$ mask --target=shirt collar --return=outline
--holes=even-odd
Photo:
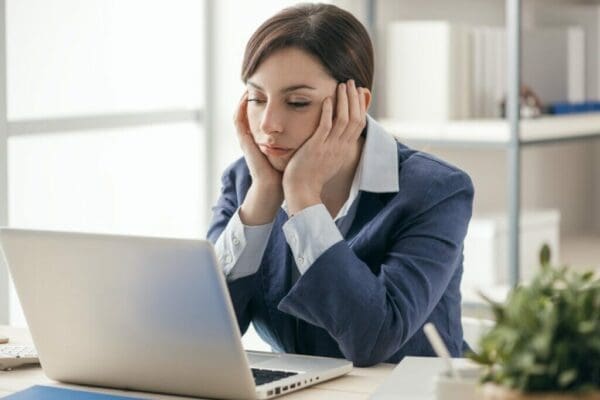
[[[375,121],[371,116],[367,115],[367,129],[366,138],[360,162],[355,175],[355,180],[358,180],[358,189],[362,191],[378,193],[395,192],[399,192],[398,173],[398,157],[396,141],[384,128]]]

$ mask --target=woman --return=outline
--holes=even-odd
[[[213,242],[224,270],[241,331],[245,332],[251,320],[260,336],[277,351],[347,358],[362,367],[382,362],[397,362],[407,355],[435,355],[421,329],[426,322],[434,322],[454,357],[463,354],[459,287],[462,271],[463,242],[472,210],[473,187],[467,174],[429,155],[412,150],[399,143],[368,115],[374,69],[372,45],[365,29],[353,15],[332,5],[304,4],[283,10],[261,25],[247,43],[241,75],[247,87],[236,112],[235,123],[244,156],[223,173],[221,195],[216,205],[208,237]]]

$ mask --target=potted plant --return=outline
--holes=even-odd
[[[484,366],[483,391],[485,399],[600,399],[600,282],[592,272],[580,273],[573,272],[567,267],[555,268],[550,265],[550,249],[545,245],[540,253],[541,270],[530,284],[519,286],[512,290],[504,304],[497,303],[485,298],[491,305],[496,321],[495,326],[480,338],[480,353],[470,353],[469,358]]]

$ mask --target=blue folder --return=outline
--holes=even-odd
[[[46,386],[42,386],[36,385],[25,390],[3,397],[3,399],[18,400],[135,400],[143,400],[139,398],[118,396],[91,392]]]

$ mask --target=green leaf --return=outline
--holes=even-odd
[[[579,372],[575,369],[570,369],[560,373],[558,379],[559,385],[564,388],[574,381],[577,377]]]
[[[545,243],[540,251],[540,256],[539,254],[540,260],[540,265],[543,266],[548,266],[550,262],[551,254],[550,248],[548,244]]]
[[[592,279],[594,275],[594,271],[588,271],[582,275],[582,280],[586,282],[588,282]]]
[[[578,331],[583,334],[591,333],[595,331],[595,322],[593,321],[580,321],[578,325]]]

